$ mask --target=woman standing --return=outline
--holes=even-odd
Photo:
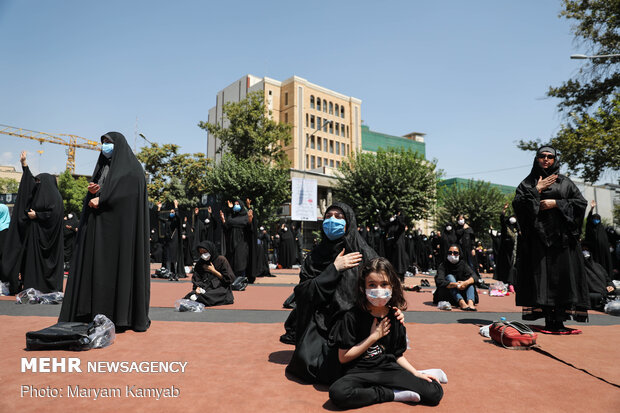
[[[13,209],[10,225],[6,236],[2,259],[2,277],[4,282],[9,282],[9,292],[14,295],[23,289],[34,288],[44,293],[63,291],[64,246],[63,237],[63,222],[64,210],[62,198],[58,190],[56,179],[50,174],[42,173],[34,177],[28,168],[25,150],[20,157],[23,171],[16,202]]]
[[[516,304],[525,307],[523,317],[526,321],[545,317],[545,327],[543,331],[558,334],[568,334],[579,331],[565,328],[563,322],[570,316],[579,321],[587,321],[587,312],[589,301],[583,258],[579,241],[579,237],[587,203],[574,183],[567,177],[558,173],[560,166],[556,150],[550,146],[543,146],[537,152],[530,174],[522,181],[517,189],[513,205],[522,233],[522,241],[517,252]]]
[[[123,135],[117,132],[109,132],[101,138],[102,150],[93,174],[84,203],[66,290],[59,321],[90,322],[96,314],[103,314],[114,322],[118,331],[129,329],[136,331],[146,331],[151,324],[148,316],[150,296],[149,230],[149,216],[145,172],[128,145]]]
[[[507,220],[505,213],[509,204],[506,203],[500,216],[501,232],[498,255],[497,253],[497,266],[494,278],[507,284],[514,284],[517,245],[519,230],[516,217],[511,215]]]

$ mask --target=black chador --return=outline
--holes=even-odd
[[[226,241],[226,256],[234,271],[237,276],[245,276],[248,264],[249,248],[246,236],[247,231],[250,224],[247,211],[240,200],[238,200],[240,211],[235,211],[234,207],[228,209],[223,225]]]
[[[504,212],[502,212],[500,217],[501,225],[501,234],[499,240],[499,251],[494,250],[495,257],[497,266],[494,278],[505,283],[514,284],[516,271],[516,258],[517,244],[519,229],[518,224],[515,217],[506,218]],[[511,218],[514,219],[514,223],[510,222]]]
[[[278,229],[278,233],[280,237],[280,241],[278,249],[278,263],[284,268],[290,268],[296,263],[297,259],[297,245],[295,240],[295,236],[291,230],[290,226],[285,223]]]
[[[102,153],[99,158],[91,180],[101,188],[94,194],[88,192],[85,199],[65,296],[58,321],[69,321],[90,322],[96,314],[103,314],[112,320],[119,330],[130,329],[137,331],[146,331],[151,323],[148,316],[150,295],[149,230],[149,216],[145,172],[128,145],[123,135],[117,132],[110,132],[102,137],[102,141],[113,141],[113,151],[109,159]],[[99,207],[92,207],[96,199]]]
[[[528,319],[546,318],[547,326],[560,329],[564,328],[562,323],[568,315],[579,321],[586,321],[589,301],[583,258],[579,241],[579,237],[587,203],[574,183],[567,177],[558,173],[559,169],[558,159],[550,166],[544,169],[539,165],[538,159],[534,159],[534,164],[529,176],[524,179],[517,188],[513,206],[522,235],[519,239],[515,288],[517,305],[525,307],[523,318]],[[557,180],[550,186],[539,193],[537,186],[540,177],[545,178],[558,174]],[[549,209],[541,209],[541,200],[555,200],[557,207]],[[555,154],[555,149],[543,146],[538,152],[538,156],[544,152]]]
[[[4,244],[4,250],[2,256],[2,280],[9,283],[9,292],[14,295],[23,289],[34,288],[44,293],[63,290],[64,247],[63,236],[63,222],[64,210],[62,198],[58,190],[56,180],[51,174],[43,173],[34,178],[28,166],[24,166],[16,202],[13,209],[11,220]],[[37,215],[31,219],[27,213],[32,210]]]
[[[201,253],[197,262],[195,265],[192,278],[193,290],[184,297],[186,299],[191,299],[207,306],[214,306],[228,304],[232,304],[234,301],[231,285],[235,278],[234,273],[229,263],[225,257],[220,255],[214,243],[207,241],[203,241],[197,245],[197,252],[201,250],[206,251],[204,257]]]
[[[604,228],[599,214],[593,214],[593,206],[589,213],[586,221],[585,240],[590,249],[591,256],[593,261],[601,265],[607,271],[609,276],[613,276],[613,267],[607,234]]]
[[[387,223],[380,222],[385,229],[385,234],[386,238],[385,245],[385,251],[396,272],[401,280],[404,280],[404,275],[408,268],[410,262],[410,258],[407,252],[405,240],[405,217],[400,213],[390,218]]]
[[[64,262],[68,264],[70,262],[73,252],[76,235],[78,229],[78,225],[79,221],[74,214],[70,213],[63,221],[63,227],[64,249]]]

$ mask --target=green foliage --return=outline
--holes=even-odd
[[[384,220],[399,210],[403,212],[409,220],[418,220],[428,217],[435,202],[436,192],[436,163],[425,160],[420,154],[409,149],[397,148],[391,148],[387,150],[380,149],[376,154],[358,152],[352,155],[344,162],[339,170],[340,174],[335,190],[336,198],[350,205],[355,211],[358,223],[375,222],[380,214]]]
[[[18,192],[19,185],[19,181],[16,180],[12,178],[0,178],[0,193],[12,194]]]
[[[165,202],[171,202],[175,199],[179,201],[179,205],[183,207],[192,207],[198,205],[201,195],[207,191],[206,181],[204,175],[209,163],[204,153],[184,154],[179,153],[179,146],[174,144],[167,144],[161,145],[154,143],[149,147],[143,147],[136,156],[140,162],[144,163],[145,170],[149,175],[148,192],[150,201],[155,203],[160,201]]]
[[[198,127],[208,131],[210,135],[221,143],[217,150],[218,154],[224,151],[239,159],[247,159],[258,160],[268,163],[275,161],[280,167],[288,167],[290,162],[282,148],[289,144],[291,139],[291,128],[289,124],[275,122],[270,118],[271,112],[266,109],[263,91],[249,93],[246,98],[238,102],[228,102],[223,105],[226,125],[222,126],[216,123],[199,122]]]
[[[572,28],[576,39],[584,48],[583,52],[592,55],[620,54],[620,0],[563,0],[564,7],[559,16],[575,22]],[[548,92],[548,96],[562,99],[558,106],[560,110],[566,110],[583,112],[599,103],[605,110],[620,86],[620,73],[618,69],[619,57],[605,58],[588,59],[575,78],[567,81],[559,87],[551,87]]]
[[[458,215],[462,214],[466,216],[466,220],[473,230],[477,238],[486,238],[487,230],[492,227],[499,228],[499,217],[505,204],[511,201],[511,197],[507,197],[497,188],[486,182],[470,180],[466,185],[457,185],[443,186],[438,189],[438,199],[437,222],[440,228],[447,222],[455,222]]]
[[[82,176],[74,178],[69,170],[66,170],[58,176],[57,182],[59,191],[63,199],[63,202],[65,215],[72,213],[78,216],[81,214],[84,199],[87,195],[88,181],[86,177]]]
[[[206,172],[205,180],[211,192],[220,195],[223,201],[240,199],[245,202],[246,197],[250,199],[254,213],[261,223],[269,224],[274,219],[277,209],[285,202],[290,199],[291,194],[288,171],[262,162],[254,159],[239,159],[229,154],[224,154],[221,162]]]
[[[572,121],[564,125],[554,138],[550,142],[561,154],[560,160],[569,170],[578,174],[584,180],[592,183],[596,182],[605,170],[620,171],[620,95],[616,95],[612,105],[607,111],[600,108],[592,116],[585,112],[580,115],[573,115]],[[535,150],[542,145],[540,140],[528,141],[521,140],[517,146],[523,150]]]

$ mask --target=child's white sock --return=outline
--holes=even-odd
[[[425,370],[419,370],[419,372],[425,374],[430,375],[436,378],[440,383],[444,384],[448,383],[448,379],[446,374],[440,369],[429,369]]]
[[[406,390],[393,390],[394,392],[394,401],[405,402],[419,402],[420,400],[420,395],[417,393],[412,391]]]

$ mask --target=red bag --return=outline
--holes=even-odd
[[[528,326],[522,323],[514,321],[497,321],[492,324],[489,329],[489,333],[492,339],[506,348],[515,349],[526,349],[536,344],[537,334],[532,331]]]

